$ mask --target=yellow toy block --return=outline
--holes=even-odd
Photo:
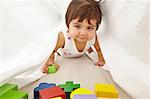
[[[119,96],[117,91],[114,85],[112,84],[96,84],[95,87],[95,92],[97,97],[108,97],[105,99],[110,98],[118,98]]]
[[[89,94],[94,94],[92,91],[85,88],[77,88],[79,89],[75,89],[75,90],[71,92],[70,97],[70,99],[73,99],[73,96],[76,94],[80,95],[83,94],[89,95],[87,94],[91,95]]]
[[[99,99],[121,99],[119,98],[113,98],[101,97],[96,98]]]
[[[63,99],[60,97],[56,97],[54,98],[49,98],[52,99]]]

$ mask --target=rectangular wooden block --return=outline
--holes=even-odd
[[[28,94],[27,93],[15,90],[11,90],[13,91],[10,91],[6,93],[1,96],[0,95],[0,99],[28,99]]]
[[[60,97],[56,97],[54,98],[49,98],[52,99],[63,99]]]
[[[98,97],[98,99],[121,99],[119,98],[115,98],[103,97]]]
[[[51,84],[45,83],[40,83],[38,87],[34,88],[34,99],[39,99],[39,91],[46,88],[50,88],[56,86],[56,84],[54,83],[49,83]]]
[[[74,94],[73,99],[96,99],[98,98],[94,95],[75,95]]]
[[[7,83],[3,85],[0,87],[0,96],[1,96],[9,91],[14,90],[18,90],[18,86],[14,84],[9,84]]]
[[[95,87],[95,92],[97,97],[103,97],[114,98],[118,98],[119,96],[117,90],[113,84],[96,84]]]
[[[42,99],[48,99],[56,97],[61,97],[62,99],[66,99],[66,95],[64,91],[59,87],[58,86],[54,86],[54,87],[44,89],[39,91],[39,98]]]

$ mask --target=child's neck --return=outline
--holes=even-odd
[[[78,51],[81,52],[83,51],[85,47],[87,42],[80,42],[74,39],[75,44]]]

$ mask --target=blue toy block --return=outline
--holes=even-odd
[[[96,95],[77,95],[77,94],[73,96],[73,99],[97,99]]]
[[[46,88],[50,88],[56,86],[56,84],[54,83],[49,83],[51,84],[45,83],[40,83],[38,87],[34,88],[34,99],[39,99],[39,91]]]

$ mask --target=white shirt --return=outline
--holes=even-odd
[[[67,31],[62,31],[63,34],[65,39],[65,43],[64,48],[59,48],[57,52],[62,56],[65,57],[78,57],[84,54],[85,54],[85,53],[89,48],[95,44],[95,37],[92,39],[86,42],[86,44],[84,50],[81,52],[80,53],[76,47],[74,40],[74,39],[69,36],[69,32],[68,34]]]

